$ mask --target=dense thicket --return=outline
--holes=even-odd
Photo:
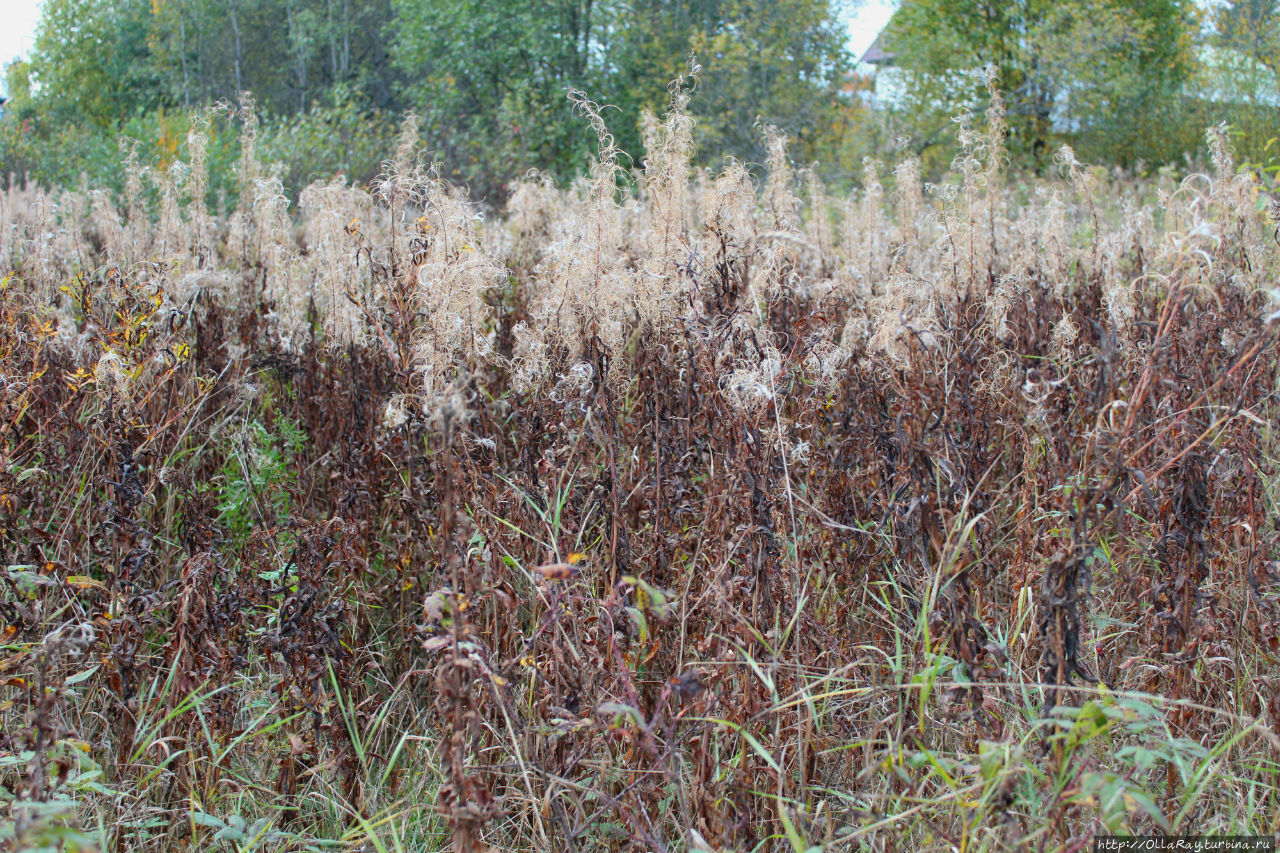
[[[862,192],[830,195],[814,171],[793,168],[782,132],[764,128],[767,172],[758,183],[739,162],[693,171],[686,80],[664,116],[644,118],[646,149],[635,187],[618,182],[624,159],[595,104],[576,104],[598,147],[589,175],[566,187],[534,175],[515,185],[503,217],[486,217],[433,166],[415,161],[415,121],[372,188],[317,181],[291,204],[256,145],[258,126],[247,102],[235,114],[244,140],[230,216],[205,205],[209,137],[223,117],[202,115],[149,198],[141,165],[126,159],[123,204],[102,190],[0,193],[0,844],[8,849],[436,850],[1083,850],[1096,833],[1275,834],[1280,752],[1280,535],[1276,528],[1277,214],[1213,128],[1211,172],[1127,184],[1059,149],[1051,177],[1024,183],[1008,178],[998,95],[982,129],[961,120],[953,173],[926,187],[917,161],[866,164]]]
[[[1186,139],[1175,139],[1161,152],[1149,137],[1162,123],[1168,131],[1167,106],[1177,104],[1195,66],[1196,7],[1191,0],[1017,0],[992,4],[986,0],[906,0],[894,17],[883,45],[894,54],[896,66],[908,71],[910,96],[903,109],[915,115],[916,147],[923,149],[950,135],[950,119],[958,109],[968,105],[983,85],[979,75],[959,76],[955,73],[993,63],[1000,67],[1008,105],[1011,149],[1046,165],[1052,154],[1056,128],[1091,141],[1090,149],[1106,151],[1110,159],[1130,165],[1141,157],[1169,160],[1185,150]]]
[[[1280,102],[1278,0],[1230,0],[1207,10],[1189,0],[1018,0],[1014,2],[906,0],[880,42],[893,56],[890,86],[852,67],[841,0],[262,0],[49,0],[32,60],[7,67],[9,102],[0,123],[0,177],[29,177],[45,185],[75,186],[85,172],[93,185],[122,190],[117,162],[121,140],[137,140],[140,163],[166,168],[173,162],[192,113],[252,91],[263,119],[258,141],[291,192],[339,173],[364,183],[376,175],[402,113],[412,109],[422,118],[420,146],[447,164],[447,178],[470,185],[475,199],[501,205],[512,183],[533,167],[564,182],[584,170],[594,141],[566,107],[568,93],[581,90],[609,108],[610,125],[623,151],[640,151],[643,110],[659,111],[668,95],[662,84],[698,57],[701,91],[693,103],[695,163],[717,167],[727,155],[762,163],[761,126],[777,126],[792,139],[793,155],[842,187],[858,179],[864,156],[916,155],[928,180],[939,178],[957,151],[951,117],[989,105],[982,69],[998,65],[1007,99],[1011,166],[1046,170],[1056,147],[1066,142],[1090,160],[1141,172],[1206,156],[1202,128],[1227,121],[1240,157],[1256,166],[1277,168],[1275,111]],[[235,135],[216,135],[209,141],[210,204],[234,195],[230,165],[239,157]]]
[[[897,82],[905,96],[893,106],[895,126],[906,135],[905,147],[926,159],[950,158],[951,116],[981,100],[983,85],[979,69],[990,62],[1000,67],[1007,98],[1011,153],[1016,163],[1045,169],[1058,142],[1068,141],[1083,155],[1130,169],[1175,162],[1197,149],[1203,127],[1224,121],[1232,125],[1237,147],[1256,160],[1264,159],[1278,130],[1274,118],[1280,99],[1279,5],[1273,0],[1232,0],[1207,8],[1190,0],[1022,0],[998,3],[972,0],[904,0],[880,42],[904,78]]]
[[[372,179],[402,111],[413,109],[423,118],[423,145],[436,153],[483,198],[501,200],[505,184],[534,167],[565,180],[585,169],[593,138],[566,108],[569,91],[582,90],[617,110],[611,121],[623,145],[639,151],[642,110],[660,110],[668,96],[663,86],[698,53],[704,66],[698,146],[709,163],[728,153],[760,160],[758,127],[769,122],[790,133],[804,158],[830,160],[855,104],[841,93],[850,64],[844,29],[834,0],[374,0],[266,0],[252,3],[241,0],[49,0],[31,62],[10,67],[11,117],[0,125],[0,172],[29,172],[44,183],[74,184],[83,168],[94,172],[95,183],[116,178],[114,138],[119,134],[148,140],[143,160],[171,161],[173,140],[185,134],[186,112],[251,90],[266,118],[264,140],[292,190],[340,170],[357,179]]]

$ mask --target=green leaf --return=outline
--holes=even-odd
[[[89,669],[71,676],[66,679],[64,683],[67,686],[72,686],[80,683],[88,679],[100,669],[100,665],[95,665]]]
[[[1127,804],[1131,811],[1140,811],[1144,813],[1165,833],[1170,833],[1170,826],[1164,814],[1150,796],[1144,791],[1131,787],[1126,792]]]
[[[218,830],[222,830],[226,828],[227,824],[219,818],[201,811],[194,811],[191,813],[192,821],[197,825]]]
[[[647,619],[642,609],[637,607],[627,606],[625,611],[631,619],[636,628],[639,633],[639,641],[642,645],[647,643],[648,639],[648,628]]]
[[[603,715],[612,717],[611,727],[620,728],[628,721],[637,728],[645,729],[645,722],[643,716],[638,709],[626,704],[613,702],[604,702],[597,707],[597,711]]]

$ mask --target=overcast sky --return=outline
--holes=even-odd
[[[6,64],[16,58],[28,55],[32,47],[42,0],[0,0],[3,10],[0,14],[0,64]]]
[[[0,65],[6,64],[16,58],[28,56],[32,48],[42,0],[0,0],[3,10],[0,14]],[[859,58],[888,20],[894,7],[894,0],[862,0],[855,4],[850,14],[850,48],[855,58]]]
[[[893,0],[863,0],[852,9],[850,27],[850,48],[855,60],[859,59],[887,23],[892,14],[896,4]]]

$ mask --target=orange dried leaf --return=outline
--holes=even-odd
[[[579,569],[571,563],[565,562],[561,562],[535,567],[534,571],[538,572],[545,580],[563,580],[571,578],[579,574]]]

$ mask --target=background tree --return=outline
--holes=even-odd
[[[1214,9],[1213,19],[1219,42],[1225,46],[1241,50],[1252,59],[1275,71],[1280,71],[1280,0],[1223,0]]]
[[[251,90],[264,110],[279,115],[298,113],[330,100],[336,86],[356,93],[372,108],[398,108],[383,30],[393,20],[390,0],[176,0],[153,0],[149,18],[152,56],[164,66],[171,100],[189,109],[218,99],[235,100],[241,90]]]
[[[148,44],[148,24],[150,5],[146,0],[46,0],[31,62],[31,75],[39,86],[39,99],[64,120],[88,121],[100,126],[109,126],[140,110],[165,105],[163,71],[155,65]]]
[[[798,161],[823,160],[830,166],[846,132],[853,101],[844,92],[852,66],[840,4],[829,0],[637,0],[626,7],[626,18],[610,48],[616,60],[610,80],[609,96],[637,118],[641,109],[661,111],[666,98],[665,82],[682,72],[691,53],[701,64],[700,89],[690,108],[697,121],[695,132],[703,160],[714,162],[727,153],[757,162],[763,159],[762,124],[777,125],[795,141],[792,150]],[[626,137],[623,146],[638,151],[638,138]]]
[[[851,64],[838,3],[827,0],[551,0],[517,0],[442,2],[435,0],[398,0],[392,54],[406,81],[406,99],[425,114],[430,145],[485,194],[497,190],[483,175],[510,177],[534,166],[563,178],[581,171],[594,147],[593,136],[569,111],[565,94],[576,88],[613,107],[605,112],[622,151],[639,155],[642,111],[661,112],[667,101],[666,83],[684,71],[692,53],[703,67],[700,90],[692,105],[701,157],[711,162],[726,152],[761,160],[761,125],[776,124],[797,140],[796,156],[807,159],[836,150],[848,105],[840,93]]]
[[[594,92],[605,68],[603,60],[608,33],[603,21],[617,13],[606,4],[589,0],[396,0],[391,55],[396,68],[404,75],[406,100],[421,112],[428,141],[435,153],[457,170],[456,176],[472,180],[481,196],[490,195],[502,180],[513,178],[529,168],[540,167],[563,177],[582,167],[592,137],[584,125],[572,119],[566,95],[571,88]]]
[[[28,75],[36,83],[29,113],[21,120],[10,110],[0,122],[0,173],[27,176],[46,184],[75,182],[86,171],[96,185],[117,186],[118,135],[142,141],[143,160],[163,166],[178,156],[191,112],[221,100],[235,103],[243,89],[254,92],[264,124],[263,145],[285,168],[285,179],[295,188],[310,179],[342,172],[359,181],[373,177],[392,144],[396,116],[404,109],[383,33],[393,14],[390,0],[49,0],[44,10]],[[212,162],[235,162],[235,153],[218,147],[236,145],[234,133],[213,138]],[[209,191],[215,193],[220,184],[216,174]]]
[[[1273,174],[1280,172],[1280,151],[1276,144],[1277,133],[1276,112],[1280,105],[1280,4],[1274,0],[1226,0],[1212,9],[1213,32],[1202,52],[1202,62],[1192,88],[1196,96],[1187,108],[1202,126],[1224,122],[1230,125],[1236,148],[1251,163],[1264,167]]]
[[[1128,167],[1168,162],[1201,150],[1204,126],[1226,120],[1240,129],[1244,156],[1263,154],[1280,98],[1280,0],[1225,0],[1212,11],[1213,35],[1203,34],[1196,0],[903,0],[883,41],[899,66],[904,95],[890,110],[869,109],[852,69],[840,0],[119,0],[48,0],[27,77],[34,83],[20,122],[13,107],[0,122],[0,173],[28,174],[45,183],[74,183],[82,171],[108,186],[117,181],[118,135],[139,139],[143,158],[163,166],[178,156],[190,112],[253,91],[262,117],[261,145],[282,168],[287,188],[339,174],[361,182],[376,175],[402,112],[413,108],[423,119],[424,145],[481,199],[500,204],[507,181],[534,167],[563,180],[581,173],[594,149],[593,133],[571,110],[566,93],[578,88],[600,103],[621,150],[640,157],[642,114],[665,109],[668,84],[695,54],[702,69],[692,109],[699,162],[715,165],[725,154],[762,161],[761,127],[773,123],[792,138],[791,155],[799,163],[819,161],[824,177],[848,180],[860,173],[863,154],[882,155],[901,139],[937,175],[955,153],[954,115],[986,105],[981,68],[998,63],[1008,107],[1010,153],[1025,163],[1042,168],[1059,142],[1070,141],[1085,159]],[[1250,98],[1219,98],[1213,76],[1249,74]],[[235,153],[218,149],[209,156],[232,162]]]
[[[1194,65],[1195,7],[1187,0],[905,0],[892,21],[885,42],[903,71],[908,95],[901,111],[912,116],[912,144],[920,151],[948,141],[950,117],[963,108],[981,108],[984,93],[979,69],[994,63],[1000,67],[1002,88],[1007,99],[1011,150],[1042,166],[1058,136],[1105,140],[1113,161],[1128,165],[1144,157],[1162,157],[1150,132],[1176,103]]]

